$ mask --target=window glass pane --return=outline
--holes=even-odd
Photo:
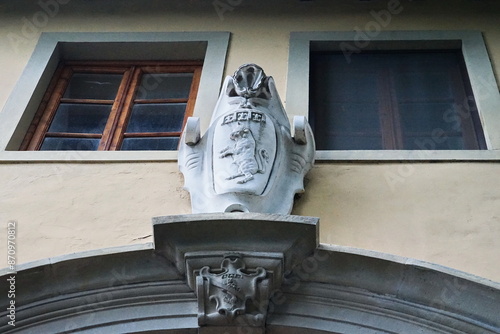
[[[473,113],[466,112],[467,116],[463,116],[464,110],[468,110],[468,98],[473,100],[472,96],[468,96],[467,78],[462,75],[460,51],[453,51],[405,52],[363,52],[356,54],[350,54],[348,60],[343,54],[324,52],[313,52],[311,56],[310,81],[310,119],[315,135],[318,149],[378,149],[379,144],[386,145],[385,149],[419,149],[415,142],[424,138],[435,142],[432,149],[473,149],[481,146],[476,143],[483,135],[474,122],[478,117]]]
[[[142,138],[124,138],[122,145],[121,150],[177,150],[179,139],[179,137],[144,137]]]
[[[48,137],[44,139],[40,150],[97,150],[99,143],[100,139],[92,138],[68,138],[52,137]]]
[[[316,94],[320,94],[321,98],[336,101],[353,101],[374,102],[378,100],[377,89],[378,73],[372,66],[366,67],[364,62],[360,62],[355,59],[355,63],[348,63],[343,55],[339,54],[319,54],[312,57],[314,67],[311,69],[313,82]]]
[[[107,74],[85,73],[74,73],[71,78],[68,86],[64,94],[63,98],[80,99],[91,99],[114,100],[116,96],[123,75],[119,74]]]
[[[132,133],[145,132],[180,132],[182,128],[186,105],[185,103],[177,103],[175,104],[137,104],[133,107],[132,112],[126,132]]]
[[[404,140],[405,149],[416,150],[460,150],[464,149],[464,141],[462,136],[453,136],[452,134],[440,133],[436,132],[433,136],[417,136],[405,137]]]
[[[49,132],[85,133],[102,133],[111,110],[112,105],[84,104],[67,104],[65,103],[60,105],[56,112],[56,114],[49,128]]]
[[[318,143],[318,149],[332,150],[333,149],[369,149],[367,147],[371,147],[370,149],[375,149],[382,148],[381,143],[381,138],[380,123],[377,104],[361,103],[331,103],[331,109],[323,111],[320,115],[322,120],[320,124],[315,124],[315,130],[324,138],[329,138]]]
[[[317,149],[322,150],[379,150],[383,149],[381,136],[371,136],[369,135],[363,136],[341,135],[337,136],[330,136],[326,135],[325,138],[325,143],[321,143],[321,146],[318,146]]]
[[[433,149],[438,150],[465,149],[462,130],[463,120],[469,124],[471,120],[460,119],[456,109],[459,101],[465,97],[463,84],[455,81],[460,80],[458,64],[455,53],[446,52],[446,53],[428,53],[409,55],[403,55],[402,59],[393,74],[396,99],[398,100],[398,109],[401,121],[402,135],[405,149]]]
[[[312,90],[310,98],[312,102],[310,119],[317,139],[317,148],[323,150],[350,149],[381,149],[382,145],[380,125],[378,88],[379,82],[379,75],[373,68],[362,65],[362,69],[354,66],[350,67],[343,55],[319,55],[315,58],[318,66],[313,69],[313,75]],[[320,64],[328,69],[322,68]]]
[[[327,125],[330,131],[339,132],[348,131],[354,133],[358,132],[360,133],[373,132],[380,133],[380,122],[378,112],[378,104],[358,103],[331,103],[332,109],[325,116],[325,125]]]
[[[331,73],[326,73],[322,79],[327,88],[324,98],[328,100],[339,101],[373,102],[378,101],[377,89],[378,83],[378,73],[371,73],[367,72],[363,73],[353,72],[355,73],[329,72]]]
[[[436,103],[433,104],[429,103],[400,105],[400,113],[403,125],[402,129],[404,140],[404,149],[431,149],[435,150],[466,149],[464,141],[462,138],[462,121],[460,115],[456,109],[456,105],[443,103],[442,104]]]
[[[143,74],[140,85],[138,88],[136,95],[136,99],[155,99],[178,98],[188,98],[191,86],[193,75],[192,73],[161,73],[157,74]]]
[[[454,105],[450,103],[414,103],[410,104],[400,104],[399,109],[401,118],[402,128],[404,133],[413,132],[425,132],[430,133],[435,129],[440,129],[446,131],[460,131],[459,121],[455,121],[458,116]]]
[[[429,100],[445,100],[453,99],[451,80],[450,76],[448,72],[428,72],[414,73],[400,73],[395,75],[394,81],[397,92],[398,100],[403,102]]]

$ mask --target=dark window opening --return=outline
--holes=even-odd
[[[405,52],[366,52],[350,55],[349,63],[342,53],[330,52],[315,52],[311,54],[309,116],[316,138],[317,149],[322,150],[467,150],[486,149],[486,146],[475,103],[460,50],[447,51]]]

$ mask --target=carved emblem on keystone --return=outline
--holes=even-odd
[[[268,283],[266,279],[267,273],[263,267],[248,270],[240,254],[229,254],[224,257],[220,269],[212,269],[207,266],[201,268],[196,279],[197,292],[199,305],[198,320],[200,326],[207,325],[242,326],[256,327],[264,325],[268,302]]]

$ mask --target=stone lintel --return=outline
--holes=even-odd
[[[173,262],[181,273],[186,274],[186,253],[196,254],[197,259],[201,257],[200,252],[206,252],[208,260],[214,256],[213,252],[226,253],[234,252],[247,253],[274,253],[283,254],[284,271],[290,270],[314,252],[318,245],[319,218],[288,215],[249,213],[212,213],[208,214],[200,214],[153,217],[155,251]]]

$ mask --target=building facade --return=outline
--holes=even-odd
[[[22,1],[0,4],[1,60],[0,106],[0,215],[3,225],[0,246],[7,255],[0,260],[8,279],[13,260],[17,271],[17,325],[1,327],[13,332],[151,332],[180,333],[222,331],[197,322],[200,300],[186,280],[189,275],[161,245],[183,228],[181,224],[207,222],[201,235],[191,231],[190,251],[220,251],[216,260],[207,260],[211,269],[220,267],[224,255],[237,249],[246,257],[250,251],[276,253],[296,259],[282,268],[292,272],[302,265],[302,274],[296,271],[298,291],[283,283],[274,290],[283,292],[284,299],[271,299],[265,325],[269,333],[360,332],[496,333],[500,327],[493,310],[500,304],[498,255],[500,251],[500,168],[500,102],[498,79],[500,64],[500,5],[493,1],[312,1],[169,1],[103,3],[95,1]],[[299,234],[307,235],[307,246],[294,255],[259,241],[259,232],[272,241],[287,230],[267,216],[273,212],[215,214],[211,216],[192,216],[190,198],[178,167],[177,141],[187,116],[199,117],[202,135],[209,128],[225,78],[247,63],[258,64],[272,77],[288,117],[307,116],[316,136],[315,164],[304,180],[305,192],[296,196],[291,214]],[[133,130],[133,116],[181,106],[182,113]],[[77,105],[90,109],[99,130],[88,129],[87,116],[73,128],[64,107]],[[156,96],[156,91],[177,87],[180,95]],[[239,221],[248,225],[232,235],[224,232]],[[97,75],[97,85],[79,86],[88,76]],[[346,312],[321,313],[319,305]],[[235,242],[253,241],[246,249],[238,249]],[[116,78],[116,90],[108,97],[108,88]],[[176,125],[169,130],[159,126],[173,120]],[[262,221],[277,227],[266,233]],[[244,323],[247,331],[264,329]],[[9,305],[8,288],[1,298]],[[270,263],[267,272],[280,273]],[[75,297],[55,301],[55,295]],[[133,311],[134,299],[141,306]],[[125,309],[121,315],[110,312]]]

